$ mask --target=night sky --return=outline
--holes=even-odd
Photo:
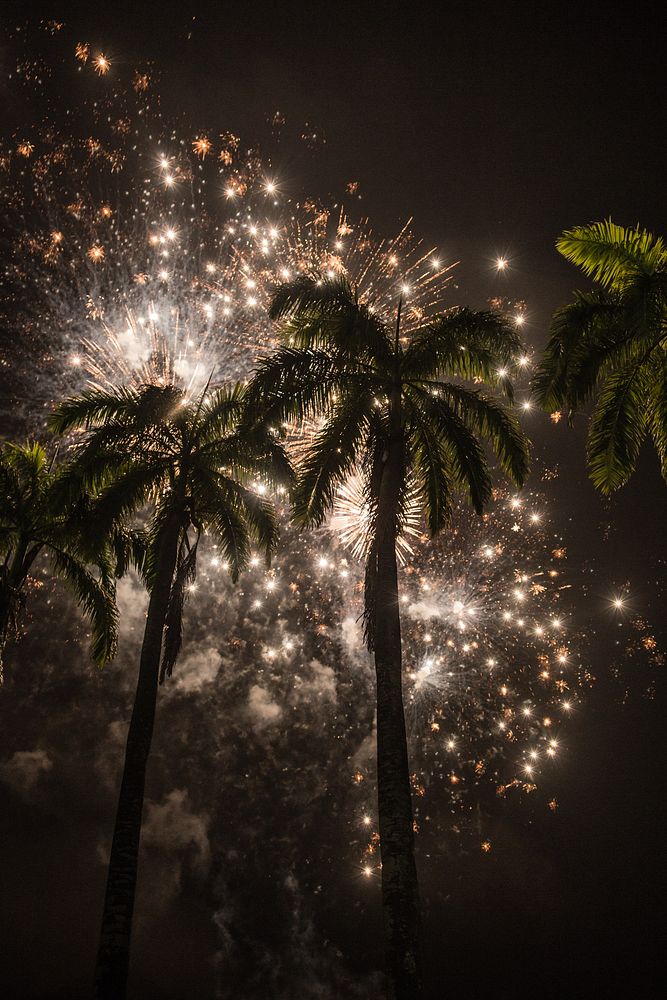
[[[222,3],[213,5],[30,4],[30,17],[61,17],[69,37],[105,51],[115,67],[151,62],[159,69],[162,112],[191,130],[232,131],[266,146],[273,142],[269,122],[276,111],[318,142],[272,145],[271,167],[284,188],[334,202],[351,181],[358,185],[346,205],[391,235],[411,216],[414,230],[447,261],[459,260],[452,299],[481,309],[493,297],[526,302],[525,340],[539,352],[553,310],[587,282],[552,249],[562,229],[604,218],[661,233],[664,219],[664,37],[642,7],[446,3],[435,15],[411,5],[275,5],[269,10]],[[303,640],[298,664],[257,677],[258,651],[277,626],[270,607],[253,617],[248,612],[263,584],[255,573],[236,590],[225,584],[189,602],[182,659],[161,697],[147,792],[131,980],[132,998],[378,998],[382,957],[379,881],[359,877],[364,834],[355,818],[373,805],[372,791],[355,787],[350,775],[358,768],[372,777],[373,683],[354,628],[355,602],[344,586],[324,587],[309,570],[306,544],[323,551],[329,543],[288,534],[278,567],[301,578],[300,592],[280,605],[281,626]],[[532,411],[524,423],[535,447],[536,474],[553,467],[549,537],[563,540],[576,587],[570,621],[592,678],[567,726],[566,747],[549,786],[559,809],[547,809],[544,796],[499,800],[490,787],[471,788],[460,817],[444,782],[430,792],[417,857],[423,886],[428,996],[506,997],[661,996],[665,980],[658,929],[665,895],[664,666],[665,486],[648,448],[632,483],[609,502],[597,497],[585,473],[583,415],[573,429]],[[10,999],[88,997],[126,721],[129,715],[145,599],[137,583],[125,580],[118,593],[125,627],[117,660],[101,672],[89,664],[82,621],[62,590],[47,585],[33,594],[22,640],[7,651],[7,682],[0,694],[0,844],[3,992]],[[4,2],[0,100],[7,111],[2,140],[16,136],[22,108],[8,80],[22,5]],[[5,318],[0,334],[3,358],[13,364],[17,344]],[[18,425],[39,426],[22,396]],[[609,599],[627,593],[625,613],[614,614]],[[322,647],[313,619],[336,635]],[[502,274],[493,265],[499,255],[510,262]]]

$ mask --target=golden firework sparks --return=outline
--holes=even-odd
[[[203,160],[210,152],[212,148],[212,142],[206,137],[197,137],[192,143],[193,152]]]
[[[109,72],[111,65],[110,61],[103,53],[99,53],[93,60],[92,63],[99,76],[104,75]]]

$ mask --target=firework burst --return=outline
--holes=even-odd
[[[277,334],[265,316],[274,286],[302,274],[345,275],[366,304],[388,322],[394,322],[399,299],[403,302],[403,335],[452,306],[453,261],[446,261],[411,233],[409,222],[390,240],[375,235],[368,221],[352,219],[340,206],[285,193],[274,164],[224,129],[179,130],[162,119],[151,73],[137,66],[122,75],[119,66],[80,43],[66,57],[93,88],[89,100],[77,103],[66,131],[41,103],[40,73],[27,62],[20,80],[34,107],[34,125],[9,136],[2,148],[5,272],[4,325],[16,333],[0,357],[10,420],[24,432],[41,421],[52,400],[92,383],[105,386],[119,382],[176,382],[190,391],[247,377],[256,356],[271,351]],[[456,798],[484,778],[505,789],[534,784],[562,749],[559,731],[585,679],[568,626],[560,542],[551,544],[534,501],[502,499],[481,522],[457,512],[451,533],[427,543],[417,517],[410,518],[400,539],[407,700],[419,785],[425,792],[438,774],[444,774]],[[289,579],[272,570],[250,613],[264,614],[266,605],[300,596],[308,610],[308,627],[324,636],[359,618],[368,517],[358,476],[340,488],[329,528],[316,535],[310,547],[290,541]],[[298,654],[297,636],[266,646],[274,670]],[[316,428],[288,429],[296,456]],[[215,588],[218,564],[214,555],[198,586]],[[72,80],[62,93],[78,92]],[[512,313],[524,317],[524,303]]]

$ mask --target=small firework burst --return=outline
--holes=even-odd
[[[92,63],[98,75],[102,76],[107,74],[111,67],[111,62],[103,53],[99,53],[93,58]]]
[[[212,144],[210,140],[206,137],[197,137],[192,143],[193,152],[203,160],[211,152]]]

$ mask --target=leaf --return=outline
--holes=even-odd
[[[308,447],[300,468],[293,496],[293,520],[303,526],[317,526],[322,524],[333,503],[337,486],[351,471],[358,459],[368,433],[373,401],[367,393],[346,395],[337,399],[334,409],[322,430]]]
[[[647,433],[647,392],[649,381],[643,360],[639,359],[611,374],[606,381],[596,405],[589,433],[587,452],[591,478],[597,488],[604,493],[609,493],[623,485],[628,479],[634,470],[642,443]]]
[[[63,550],[52,548],[51,552],[55,571],[73,590],[79,604],[90,621],[92,630],[91,645],[91,653],[96,663],[102,665],[112,659],[116,649],[118,624],[118,614],[113,593],[102,585],[75,557]]]
[[[616,225],[610,219],[603,222],[592,223],[565,231],[557,241],[556,247],[560,253],[606,289],[621,289],[639,274],[651,274],[667,265],[667,253],[662,239],[638,227],[631,229]]]

